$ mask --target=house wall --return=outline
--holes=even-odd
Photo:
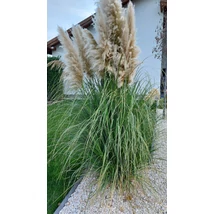
[[[145,73],[148,74],[151,79],[152,83],[154,83],[155,87],[159,89],[160,85],[161,67],[161,60],[154,57],[152,51],[156,44],[156,39],[155,41],[156,33],[155,31],[158,26],[162,25],[162,21],[163,15],[160,11],[160,0],[133,0],[135,7],[136,26],[137,30],[137,35],[136,33],[137,41],[137,45],[140,47],[141,51],[139,55],[139,62],[143,62],[138,72],[141,74]],[[63,51],[58,45],[56,51],[53,51],[53,55],[56,56],[62,55]],[[96,33],[94,29],[91,25],[88,29],[94,34]]]
[[[143,62],[141,68],[140,73],[144,73],[144,72],[148,73],[150,77],[152,82],[156,84],[154,85],[159,89],[160,84],[161,66],[161,60],[155,58],[153,53],[152,52],[153,48],[156,46],[156,42],[155,38],[157,34],[155,31],[157,27],[158,26],[162,25],[162,20],[163,16],[161,12],[160,11],[160,5],[158,0],[136,0],[134,1],[135,7],[136,24],[137,32],[136,36],[137,38],[137,45],[141,48],[141,52],[139,56],[139,61]]]

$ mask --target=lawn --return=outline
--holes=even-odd
[[[73,101],[63,101],[57,103],[48,105],[47,110],[48,113],[47,118],[47,126],[48,133],[47,137],[48,153],[48,158],[47,181],[47,204],[48,214],[52,214],[57,209],[58,205],[64,198],[70,189],[68,185],[70,181],[67,177],[67,180],[65,177],[61,178],[58,177],[62,166],[60,162],[56,160],[49,161],[52,155],[51,154],[52,149],[63,132],[69,126],[71,119],[71,112],[69,111],[70,103]]]

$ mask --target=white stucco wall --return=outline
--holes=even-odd
[[[161,60],[154,58],[154,54],[152,54],[152,51],[156,44],[156,39],[155,41],[156,33],[155,31],[157,27],[162,22],[162,18],[163,16],[161,12],[160,14],[160,5],[158,0],[136,0],[132,2],[134,2],[135,6],[136,25],[137,31],[136,38],[137,36],[137,43],[141,50],[141,52],[139,56],[139,61],[144,61],[141,67],[142,68],[140,72],[147,72],[158,88],[160,84],[161,64]]]
[[[155,88],[156,86],[159,90],[160,83],[161,65],[161,60],[159,59],[154,58],[154,54],[152,54],[152,51],[156,44],[156,39],[155,41],[156,34],[155,30],[162,22],[163,15],[160,11],[160,7],[159,0],[133,0],[133,2],[135,6],[135,13],[136,21],[137,35],[136,33],[137,41],[137,45],[141,48],[141,52],[139,56],[139,62],[144,61],[139,72],[146,72],[150,77],[152,82],[155,83]],[[59,46],[58,46],[56,51],[53,51],[53,55],[56,56],[62,55],[63,51]],[[95,30],[91,25],[88,29],[94,34],[95,34]]]

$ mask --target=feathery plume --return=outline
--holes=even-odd
[[[84,51],[85,49],[85,55],[89,62],[90,66],[90,70],[94,72],[99,76],[100,74],[100,72],[98,72],[103,70],[103,67],[101,65],[102,63],[99,50],[98,47],[98,45],[94,37],[90,31],[84,28],[83,35],[85,42]]]
[[[58,27],[59,36],[59,40],[62,45],[65,52],[64,59],[65,68],[63,72],[63,75],[64,81],[68,81],[71,89],[76,89],[80,87],[81,87],[83,79],[83,72],[79,56],[77,51],[70,38],[69,37],[68,33],[64,31],[61,27]]]
[[[93,20],[94,25],[95,29],[98,34],[98,42],[97,49],[93,65],[93,69],[96,69],[99,76],[104,77],[104,71],[108,63],[108,59],[110,58],[109,53],[110,53],[111,45],[109,41],[109,33],[107,23],[106,24],[107,17],[104,11],[103,10],[104,7],[101,7],[101,2],[99,2],[96,10],[96,14]],[[107,2],[109,0],[105,1]]]
[[[93,20],[95,29],[98,35],[98,40],[96,41],[93,35],[87,30],[78,25],[73,27],[72,32],[74,37],[72,42],[67,34],[61,32],[60,40],[67,54],[65,56],[65,67],[64,72],[67,76],[67,79],[72,80],[78,84],[82,81],[84,71],[90,78],[95,71],[95,73],[102,78],[108,73],[114,76],[119,88],[126,82],[132,83],[135,75],[135,71],[138,63],[137,58],[139,50],[136,44],[135,18],[133,2],[129,2],[127,9],[122,8],[121,0],[99,0],[95,16]]]
[[[137,58],[137,57],[139,53],[140,52],[138,47],[136,45],[136,38],[135,21],[135,16],[134,7],[132,3],[133,2],[129,2],[127,9],[126,17],[129,31],[129,39],[127,44],[126,55],[128,59],[129,65],[128,81],[130,83],[132,82],[135,75],[135,70],[138,63]]]
[[[99,68],[99,72],[103,74],[105,70],[106,71],[113,74],[117,79],[119,74],[118,67],[121,57],[117,54],[122,52],[121,47],[121,39],[123,31],[124,21],[122,5],[120,0],[100,0],[96,13],[96,15],[94,20],[95,28],[97,31],[99,36],[98,41],[98,52],[100,56],[100,60],[99,60],[94,64]],[[112,65],[118,65],[116,67]]]
[[[52,60],[54,61],[50,61],[47,65],[47,67],[50,67],[52,69],[55,67],[59,69],[63,68],[62,69],[66,66],[65,65],[62,61],[58,60]]]
[[[79,25],[77,25],[72,27],[72,33],[74,37],[74,43],[78,51],[81,62],[82,70],[90,77],[92,76],[92,72],[89,59],[87,58],[86,53],[86,44],[87,42],[84,36],[84,32],[83,28]]]

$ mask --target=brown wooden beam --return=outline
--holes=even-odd
[[[48,47],[47,48],[47,54],[51,54],[50,55],[52,54],[52,49]]]
[[[161,0],[160,3],[160,8],[161,12],[166,12],[167,10],[167,0]]]

